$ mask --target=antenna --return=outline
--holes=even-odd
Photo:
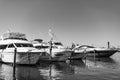
[[[6,33],[10,33],[11,32],[9,28],[6,32]]]
[[[1,40],[4,40],[2,34],[1,36]]]

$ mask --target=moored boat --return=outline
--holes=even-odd
[[[116,53],[117,51],[117,49],[107,48],[102,48],[90,46],[86,45],[81,45],[83,46],[79,46],[73,49],[74,53],[78,53],[83,54],[81,53],[85,54],[85,57],[87,55],[89,57],[95,57],[93,56],[98,57],[109,57]]]
[[[2,35],[2,39],[0,41],[0,53],[1,57],[0,57],[2,62],[6,63],[10,63],[13,64],[14,62],[14,58],[16,57],[16,62],[15,60],[16,64],[36,64],[39,60],[40,56],[44,53],[43,52],[42,50],[39,50],[33,47],[32,43],[27,40],[25,34],[13,32],[8,32],[10,33],[6,33]],[[16,50],[16,56],[15,55],[15,48]]]
[[[45,60],[49,61],[47,60],[52,61],[64,61],[68,60],[68,59],[71,55],[72,51],[69,49],[65,48],[61,42],[52,42],[51,51],[50,53],[50,43],[46,42],[44,42],[38,43],[40,42],[36,43],[33,44],[35,48],[42,50],[43,50],[49,54],[50,55],[46,55],[46,57],[42,58],[39,59],[41,60]],[[51,56],[51,60],[50,58]]]

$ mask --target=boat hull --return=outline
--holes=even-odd
[[[87,53],[87,56],[91,57],[95,57],[93,56],[98,57],[109,57],[116,53],[118,51],[116,50],[94,50],[96,51],[91,51]]]
[[[84,58],[84,54],[82,53],[76,53],[72,52],[71,57],[70,55],[69,60],[79,60]]]
[[[79,54],[77,53],[82,54],[83,52],[84,56],[85,57],[109,57],[116,53],[117,51],[118,50],[113,50],[107,49],[109,50],[105,49],[107,50],[92,50],[84,52],[84,51],[73,52],[75,53]]]
[[[38,62],[40,54],[42,53],[39,52],[17,52],[16,55],[16,62],[15,60],[16,64],[22,64],[27,65],[25,64],[29,65],[27,64],[31,65],[36,64]],[[13,64],[14,62],[14,53],[12,52],[3,52],[1,55],[1,61],[5,63],[8,63]]]
[[[40,61],[48,61],[59,62],[57,61],[63,62],[67,60],[68,60],[68,59],[71,55],[72,51],[62,51],[56,52],[52,51],[51,56],[49,52],[48,55],[42,56],[44,55],[40,56]]]

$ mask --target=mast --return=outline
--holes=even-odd
[[[49,59],[51,62],[52,58],[52,43],[54,34],[51,32],[51,29],[49,29],[49,33],[50,37],[51,37],[49,42],[50,46],[50,51],[49,49],[50,53]]]

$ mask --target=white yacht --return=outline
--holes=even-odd
[[[39,60],[40,56],[45,52],[41,50],[39,50],[33,47],[32,43],[27,40],[25,34],[13,32],[10,32],[8,33],[3,34],[1,38],[2,38],[0,41],[0,57],[2,62],[7,63],[12,63],[14,62],[14,58],[15,50],[16,48],[16,64],[36,64]]]
[[[107,48],[96,47],[85,45],[81,45],[83,46],[78,46],[73,49],[74,53],[77,54],[82,54],[87,53],[87,56],[90,57],[95,57],[93,56],[100,57],[109,57],[116,53],[117,51],[117,49]]]
[[[53,42],[52,45],[52,49],[50,54],[50,43],[48,42],[49,43],[43,42],[40,43],[37,43],[33,44],[35,48],[37,48],[41,50],[41,49],[48,53],[49,55],[49,57],[50,55],[52,59],[50,60],[55,61],[66,61],[71,55],[72,51],[69,49],[65,48],[61,42]],[[42,59],[41,57],[40,59]],[[45,59],[45,58],[44,57],[44,59]],[[46,60],[47,60],[47,59],[46,58]]]

